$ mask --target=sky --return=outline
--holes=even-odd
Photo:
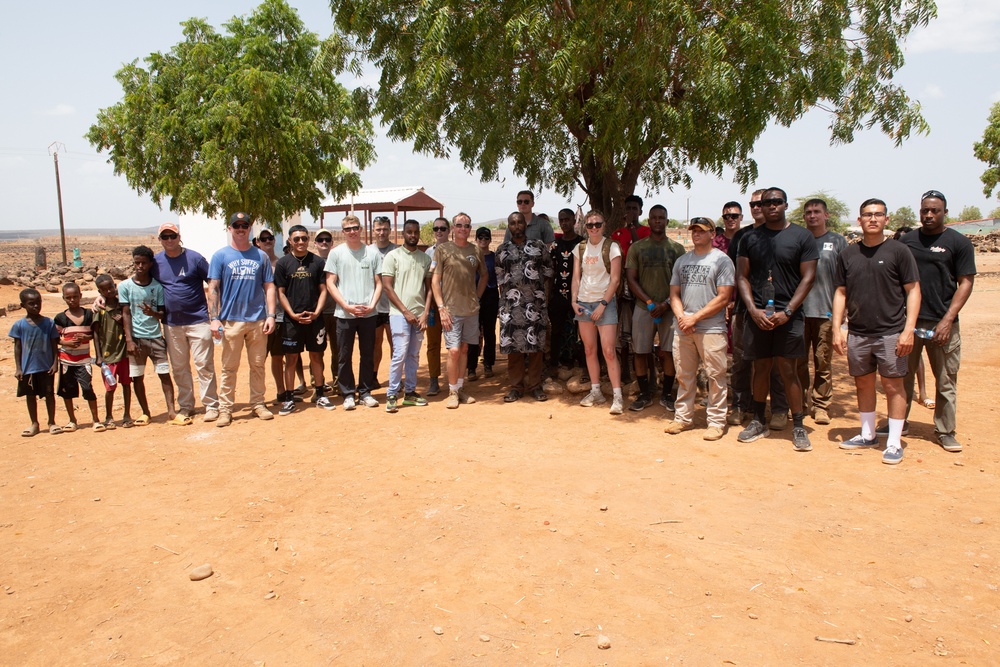
[[[182,39],[180,23],[191,16],[204,17],[218,29],[233,16],[250,13],[259,2],[226,0],[149,3],[100,0],[92,3],[6,2],[0,34],[0,60],[5,63],[2,79],[6,102],[0,106],[0,230],[59,228],[55,175],[49,146],[57,141],[66,229],[145,227],[177,219],[177,215],[136,194],[84,137],[99,109],[114,105],[122,96],[114,74],[123,64],[157,51],[166,51]],[[910,36],[905,46],[906,63],[895,78],[919,102],[931,129],[929,135],[912,137],[899,148],[877,130],[862,131],[849,146],[830,146],[827,114],[815,109],[789,128],[771,127],[757,140],[754,155],[759,167],[759,185],[784,187],[791,200],[824,190],[845,201],[853,211],[867,197],[884,198],[892,210],[905,205],[917,210],[921,193],[931,188],[944,192],[955,217],[965,205],[977,205],[984,215],[999,205],[1000,200],[985,198],[979,177],[986,167],[973,156],[973,143],[981,139],[991,105],[1000,101],[1000,3],[983,0],[938,0],[939,18]],[[382,134],[376,139],[377,161],[362,173],[365,188],[420,186],[446,206],[446,216],[466,210],[476,223],[501,218],[515,210],[515,194],[526,184],[507,169],[500,182],[482,183],[478,173],[468,173],[458,159],[436,159],[413,153],[411,144],[387,140]],[[644,183],[636,194],[644,197],[646,211],[654,202],[666,205],[672,218],[718,217],[726,200],[748,201],[728,171],[721,178],[695,172],[691,189],[650,191]],[[310,30],[325,36],[333,29],[328,2],[292,3]],[[554,213],[561,207],[589,206],[582,191],[568,201],[552,191],[536,191],[536,211]]]

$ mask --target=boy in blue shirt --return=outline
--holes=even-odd
[[[62,429],[55,424],[55,397],[53,391],[53,379],[58,366],[58,344],[59,334],[52,319],[41,316],[41,295],[37,290],[29,288],[19,292],[20,302],[26,313],[25,317],[15,322],[8,335],[14,339],[15,376],[18,380],[17,397],[25,396],[31,425],[22,431],[22,437],[32,437],[40,431],[37,412],[37,398],[45,398],[49,430],[52,435],[61,433]]]

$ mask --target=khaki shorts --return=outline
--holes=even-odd
[[[157,375],[169,374],[170,370],[168,360],[165,340],[161,337],[156,338],[135,338],[136,348],[134,353],[128,355],[130,374],[132,378],[143,376],[147,358],[153,362],[155,371]]]

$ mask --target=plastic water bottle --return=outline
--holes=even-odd
[[[220,345],[222,342],[224,334],[224,328],[220,325],[218,332],[218,337],[213,332],[213,343],[216,345]]]
[[[769,299],[765,307],[764,311],[765,317],[769,318],[773,316],[775,312],[774,299]]]
[[[762,295],[763,299],[766,302],[765,315],[770,318],[774,313],[774,308],[775,290],[772,279],[771,273],[769,270],[768,281],[764,286]]]
[[[648,303],[647,306],[648,311],[652,312],[655,308],[655,304],[653,303]],[[653,317],[653,323],[658,324],[662,322],[662,318],[660,317]]]
[[[594,310],[589,308],[581,302],[577,301],[577,304],[584,314],[588,317],[593,316]]]
[[[914,334],[918,337],[924,339],[932,339],[935,335],[935,329],[918,328],[914,328]]]
[[[428,318],[428,327],[434,327],[436,323],[436,308],[432,307],[430,310]]]
[[[101,363],[101,370],[107,387],[112,388],[117,385],[117,380],[114,374],[110,368],[106,363]]]

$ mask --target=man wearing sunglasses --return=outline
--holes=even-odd
[[[255,416],[264,420],[273,419],[273,415],[265,406],[265,367],[267,336],[275,329],[276,297],[271,264],[266,253],[250,244],[252,217],[245,212],[236,212],[229,219],[230,244],[215,252],[210,263],[208,305],[213,335],[222,339],[222,365],[219,414],[216,426],[225,427],[231,424],[241,354],[245,346],[250,376],[250,403]]]
[[[533,213],[534,196],[531,190],[523,190],[517,193],[516,199],[517,211],[521,213],[527,222],[526,239],[531,240],[540,240],[548,247],[555,241],[555,233],[549,220]],[[504,235],[504,242],[508,242],[512,239],[509,229]]]
[[[183,247],[178,226],[172,222],[160,225],[158,237],[164,250],[156,254],[151,274],[163,286],[166,317],[164,331],[172,374],[177,387],[178,415],[182,422],[189,420],[195,413],[195,402],[191,365],[193,361],[198,377],[201,402],[206,411],[202,420],[209,423],[219,418],[219,404],[214,363],[214,349],[204,286],[209,280],[209,264],[200,253]]]
[[[781,188],[768,188],[760,201],[765,223],[743,238],[738,250],[737,281],[740,294],[747,308],[747,318],[744,330],[744,358],[753,362],[752,395],[753,420],[737,437],[740,442],[751,442],[770,434],[765,420],[765,407],[772,366],[778,366],[792,411],[793,427],[793,445],[797,451],[811,451],[811,444],[803,424],[803,395],[796,371],[796,363],[805,357],[804,322],[801,306],[814,281],[818,255],[813,235],[803,227],[792,224],[785,218],[788,205],[787,196]]]
[[[636,299],[627,280],[626,269],[628,253],[631,246],[650,235],[650,227],[640,224],[640,219],[643,208],[643,199],[637,195],[633,194],[626,197],[624,205],[625,217],[623,226],[611,234],[611,238],[620,245],[622,257],[621,295],[617,297],[618,327],[616,346],[620,364],[622,383],[629,384],[633,365],[633,339],[632,324],[636,303]],[[651,379],[655,386],[655,373]]]
[[[441,317],[432,298],[426,331],[426,349],[429,380],[429,385],[426,396],[434,396],[440,393],[440,387],[439,380],[441,372],[441,348],[442,332]],[[449,240],[450,228],[450,221],[446,218],[440,217],[433,220],[432,227],[434,242],[426,251],[427,256],[432,260],[431,273],[435,268],[435,253],[437,248]]]
[[[326,264],[328,294],[337,302],[339,361],[338,382],[345,410],[355,410],[355,391],[360,402],[367,407],[376,408],[379,404],[371,394],[374,383],[374,367],[373,362],[377,306],[382,290],[382,254],[373,247],[365,245],[362,240],[360,219],[353,215],[349,215],[341,222],[346,241],[330,252]],[[360,360],[357,385],[352,363],[355,339],[358,343]]]
[[[742,207],[737,201],[729,201],[723,207],[722,215],[723,225],[723,233],[714,235],[712,243],[713,247],[727,254],[732,240],[736,233],[740,230],[743,219]]]
[[[336,332],[337,321],[336,314],[337,303],[328,294],[322,312],[328,345],[331,351],[329,370],[329,380],[324,386],[324,393],[330,397],[338,392],[336,375],[339,364],[339,350],[337,345]],[[333,246],[333,236],[329,230],[321,229],[316,235],[314,241],[316,253],[325,263]]]

